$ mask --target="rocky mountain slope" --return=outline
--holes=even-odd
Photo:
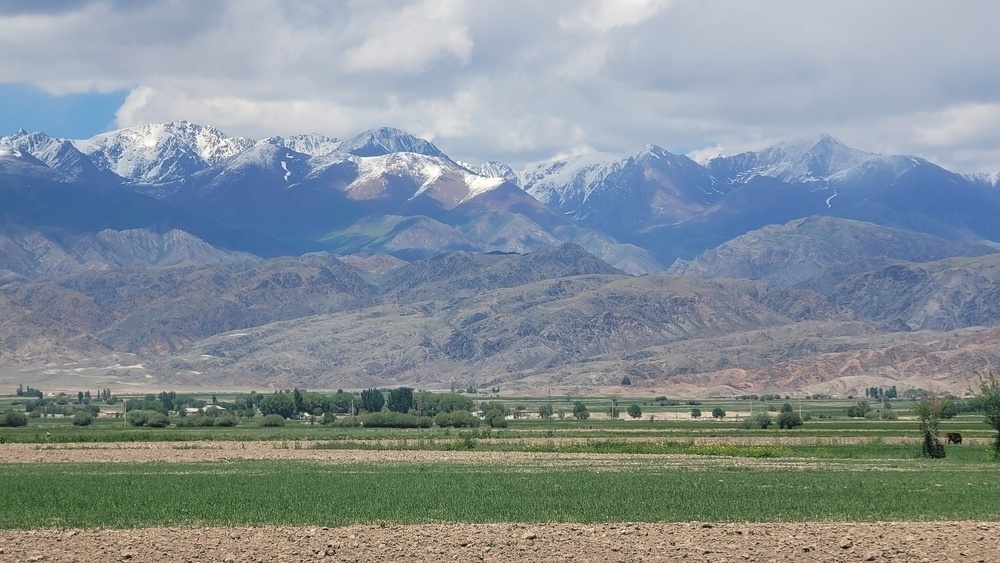
[[[318,135],[295,135],[254,141],[185,121],[113,131],[82,141],[19,131],[0,142],[0,382],[27,377],[137,385],[329,388],[405,384],[428,387],[502,386],[508,389],[614,389],[628,375],[634,392],[731,393],[742,391],[849,392],[869,385],[938,386],[962,393],[975,372],[998,363],[1000,194],[993,176],[963,177],[916,157],[867,153],[823,135],[699,163],[650,144],[632,157],[585,155],[539,164],[517,172],[502,163],[458,163],[430,142],[389,127],[374,129],[344,140]]]
[[[999,364],[1000,352],[994,344],[1000,333],[1000,253],[922,263],[899,262],[797,288],[747,280],[665,275],[634,277],[620,273],[574,245],[522,255],[457,252],[397,267],[380,276],[362,272],[328,255],[183,267],[88,272],[57,280],[19,281],[0,286],[0,375],[29,375],[169,387],[274,387],[343,388],[407,384],[424,388],[495,387],[526,392],[540,388],[585,392],[613,388],[621,392],[690,394],[750,392],[855,392],[868,385],[946,388],[964,392],[975,371]],[[628,390],[618,386],[625,375],[633,382]]]

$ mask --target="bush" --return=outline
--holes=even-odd
[[[779,428],[784,429],[792,429],[804,425],[799,415],[794,412],[782,412],[778,417],[777,423]]]
[[[131,410],[126,413],[126,417],[129,424],[136,427],[141,427],[147,424],[150,417],[154,413],[153,411],[137,410]]]
[[[22,427],[27,425],[28,419],[27,415],[19,411],[13,410],[6,410],[0,418],[0,427]]]
[[[642,412],[641,407],[637,404],[633,403],[627,408],[627,413],[631,418],[636,419],[642,417]]]
[[[214,418],[214,427],[234,427],[238,425],[238,421],[236,417],[229,415],[224,415]]]
[[[691,417],[694,418],[700,418],[702,414],[701,410],[697,408],[693,408],[691,411]]]
[[[411,414],[388,411],[363,414],[360,418],[361,425],[364,427],[381,428],[429,428],[434,421],[428,417],[420,417]]]
[[[268,414],[263,417],[261,423],[261,427],[283,427],[285,424],[285,419],[281,415],[277,414]]]
[[[73,425],[82,427],[91,425],[93,422],[93,417],[87,412],[79,412],[74,415],[72,423]]]
[[[508,425],[508,421],[506,420],[504,412],[498,408],[492,408],[485,413],[483,421],[489,426],[493,428],[506,428]]]
[[[169,426],[170,422],[168,417],[162,413],[156,412],[152,412],[149,417],[145,424],[147,427],[156,428],[163,428]]]
[[[589,418],[590,414],[586,406],[583,402],[574,402],[573,411],[572,410],[573,416],[579,420],[584,420]]]
[[[720,407],[715,407],[712,412],[712,416],[717,419],[721,419],[725,417],[726,415],[726,411]]]
[[[437,426],[442,427],[464,428],[469,427],[478,427],[480,420],[467,411],[455,411],[450,413],[440,413],[434,418],[434,422]]]

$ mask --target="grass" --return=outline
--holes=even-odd
[[[866,471],[858,464],[851,470],[804,469],[798,466],[712,466],[693,470],[649,463],[638,471],[551,468],[539,465],[406,464],[396,465],[362,464],[336,465],[283,461],[184,464],[68,464],[0,466],[5,491],[0,501],[0,528],[85,527],[140,527],[166,525],[308,525],[339,526],[353,523],[502,522],[744,521],[751,522],[788,521],[995,520],[1000,516],[1000,476],[991,465],[943,466],[917,460],[890,470]]]

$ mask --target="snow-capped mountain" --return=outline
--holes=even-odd
[[[382,127],[364,132],[344,142],[339,150],[361,157],[381,156],[393,153],[412,153],[443,158],[448,158],[442,151],[428,141],[391,127]]]
[[[270,144],[287,148],[296,152],[312,156],[325,156],[339,151],[342,145],[341,140],[335,138],[317,134],[303,134],[286,137],[275,136],[259,141],[258,144]]]
[[[1000,189],[1000,172],[993,172],[991,173],[978,173],[965,175],[966,179],[972,182],[985,187],[993,189]]]
[[[520,185],[520,180],[516,171],[511,167],[505,163],[494,161],[488,161],[479,165],[463,162],[459,162],[460,165],[477,175],[489,178],[501,178],[516,184]]]
[[[823,134],[817,137],[799,139],[774,145],[757,152],[746,152],[735,155],[712,158],[706,165],[717,177],[730,182],[744,182],[756,175],[774,178],[784,181],[801,183],[822,181],[878,157],[878,155],[848,147],[829,135]]]
[[[84,154],[88,155],[99,169],[110,171],[132,183],[159,183],[177,180],[223,162],[252,146],[255,141],[241,137],[231,137],[214,128],[180,121],[176,122],[148,124],[104,133],[86,140],[72,141],[73,145]]]
[[[724,194],[725,188],[706,169],[685,156],[675,155],[655,145],[648,145],[634,157],[615,159],[602,154],[581,155],[532,167],[522,173],[521,180],[526,191],[547,205],[580,222],[618,235],[647,229],[654,226],[676,223],[696,216]]]
[[[49,185],[49,192],[97,198],[89,208],[105,210],[123,187],[143,213],[104,228],[142,228],[178,211],[199,236],[214,232],[245,245],[234,248],[266,256],[280,246],[290,252],[327,249],[343,253],[391,251],[407,259],[427,255],[439,235],[452,241],[441,246],[525,252],[559,241],[579,244],[617,267],[635,273],[659,270],[679,257],[687,258],[756,228],[813,215],[830,215],[953,238],[1000,240],[1000,190],[996,189],[996,176],[962,177],[917,157],[880,155],[848,147],[828,135],[777,144],[759,151],[715,158],[703,165],[652,144],[626,158],[603,154],[584,154],[531,166],[517,174],[504,163],[459,164],[430,142],[389,126],[373,129],[346,140],[316,134],[270,137],[259,141],[227,135],[214,128],[181,121],[121,129],[83,140],[67,140],[24,131],[0,138],[0,172],[22,178],[41,177],[65,184],[84,182],[91,187],[75,192]],[[83,216],[67,200],[50,209],[29,193],[16,194],[18,221],[40,220],[94,229],[105,212]],[[268,253],[246,241],[268,241]],[[17,190],[26,190],[30,182],[17,181]],[[209,227],[199,229],[189,221],[200,221]]]
[[[89,157],[77,149],[71,141],[63,139],[56,139],[42,132],[28,132],[20,129],[13,135],[0,137],[0,147],[8,147],[33,157],[53,170],[61,172],[73,178],[91,182],[114,182],[117,178],[113,175],[96,167]]]

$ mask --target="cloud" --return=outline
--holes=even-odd
[[[568,28],[582,28],[605,32],[618,27],[634,25],[648,19],[664,8],[668,4],[667,0],[597,0],[589,3],[583,7],[571,18],[560,20],[561,25]]]
[[[450,58],[461,64],[468,63],[474,45],[461,19],[464,3],[448,0],[426,0],[378,19],[367,26],[365,39],[360,45],[350,48],[343,56],[344,68],[349,71],[384,71],[411,74],[424,71],[429,64],[442,57]]]
[[[497,158],[517,165],[578,149],[632,155],[648,142],[691,154],[752,149],[774,140],[826,132],[864,150],[915,154],[969,170],[999,170],[996,107],[1000,100],[1000,42],[993,40],[1000,4],[978,0],[957,5],[929,0],[844,1],[835,3],[608,0],[505,0],[347,0],[335,3],[265,0],[198,2],[191,0],[149,0],[141,3],[97,0],[44,3],[45,9],[14,9],[18,4],[0,2],[0,82],[32,84],[53,93],[132,90],[116,117],[118,126],[180,118],[214,125],[229,133],[255,137],[313,131],[345,138],[371,126],[392,125],[430,138],[453,157],[473,162]]]

